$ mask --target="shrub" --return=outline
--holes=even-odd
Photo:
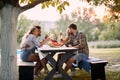
[[[89,44],[88,43],[89,47],[94,48],[120,48],[120,41],[118,40],[114,40],[116,41],[93,41],[95,42],[91,41],[93,42],[88,42]]]

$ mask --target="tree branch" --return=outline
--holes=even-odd
[[[30,4],[26,5],[22,7],[18,7],[21,9],[23,10],[21,11],[24,11],[32,8],[39,4],[50,0],[36,0]]]

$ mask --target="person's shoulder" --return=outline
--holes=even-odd
[[[28,35],[31,37],[35,37],[35,35],[31,34]]]
[[[30,35],[29,33],[28,38],[31,39],[35,38],[35,35],[31,34]]]
[[[78,32],[81,36],[83,33],[83,35],[85,34],[81,31],[78,31]]]
[[[83,38],[87,36],[81,31],[77,32],[79,33],[79,36]]]

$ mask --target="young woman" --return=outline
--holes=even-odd
[[[41,36],[41,27],[39,26],[35,26],[33,27],[23,36],[22,41],[20,46],[21,48],[21,52],[22,52],[20,56],[23,61],[26,61],[31,62],[36,61],[37,62],[35,67],[34,72],[35,77],[40,77],[39,70],[42,69],[42,66],[45,70],[45,72],[48,72],[48,70],[46,66],[46,59],[45,58],[41,60],[40,61],[38,53],[35,53],[35,49],[36,51],[37,47],[40,47],[44,45],[47,41],[52,40],[48,37],[41,42],[39,41],[38,37]]]

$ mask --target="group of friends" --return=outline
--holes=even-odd
[[[40,73],[41,69],[45,68],[44,69],[44,71],[47,75],[49,72],[49,71],[46,64],[48,63],[46,62],[48,62],[46,58],[40,59],[38,53],[36,53],[36,51],[38,47],[42,47],[44,45],[48,42],[52,40],[50,36],[49,36],[43,40],[41,41],[40,42],[39,38],[41,35],[41,27],[39,26],[33,26],[23,37],[21,43],[20,48],[21,46],[21,53],[20,57],[23,61],[30,62],[36,62],[36,64],[34,70],[34,75],[37,79],[38,78],[40,77]],[[62,41],[62,45],[64,45],[68,47],[74,47],[78,49],[78,53],[77,54],[73,53],[73,56],[69,58],[66,62],[66,65],[64,69],[66,73],[69,69],[73,69],[74,72],[73,65],[76,66],[78,65],[78,62],[82,61],[80,60],[84,60],[88,59],[89,55],[89,50],[87,42],[86,35],[82,32],[78,31],[77,26],[78,25],[71,23],[73,24],[70,24],[66,30],[66,35],[64,39]],[[61,55],[62,54],[58,55],[58,59],[60,55],[61,58],[62,57]],[[64,55],[63,53],[62,55]]]

